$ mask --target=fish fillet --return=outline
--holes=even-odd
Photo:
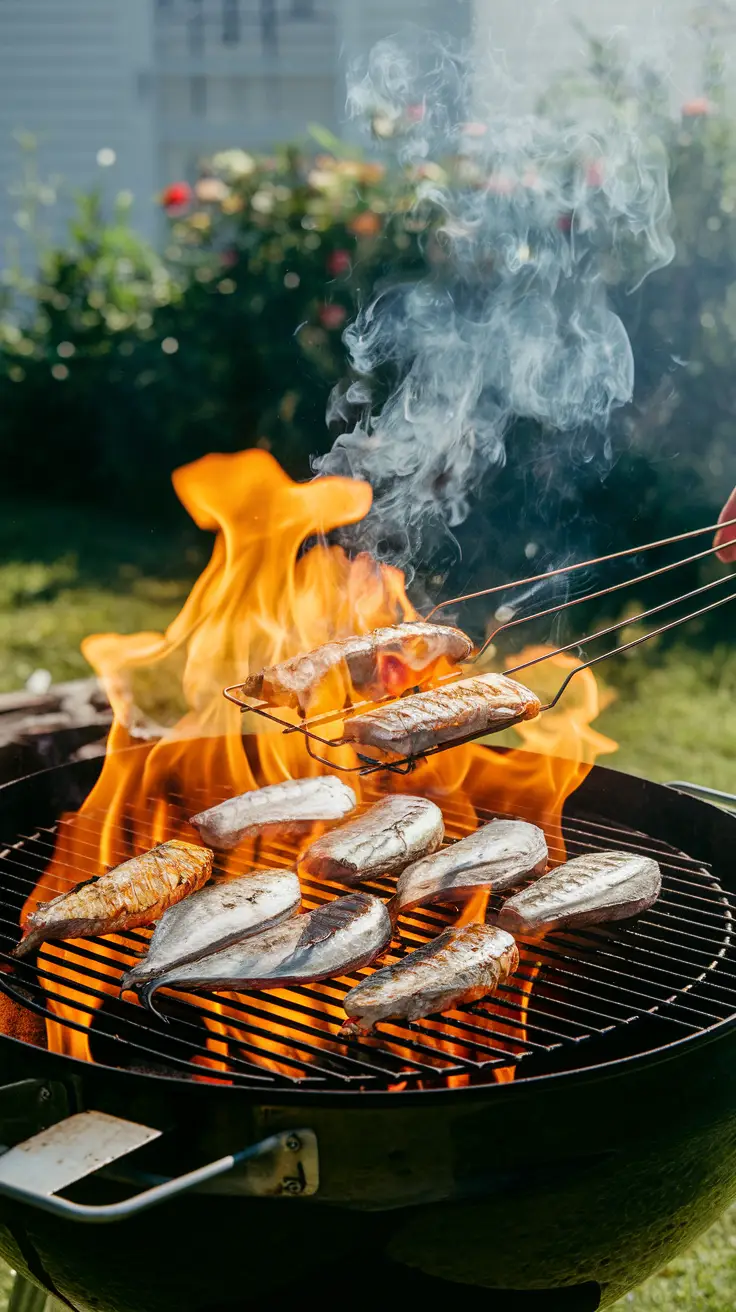
[[[287,870],[259,870],[209,885],[165,913],[156,927],[147,953],[121,980],[121,990],[136,987],[173,968],[197,960],[257,932],[261,932],[296,914],[301,904],[300,884],[295,872]]]
[[[335,821],[350,813],[357,804],[356,793],[346,784],[331,775],[285,781],[235,796],[192,817],[189,822],[198,832],[203,842],[217,850],[230,850],[248,836],[276,827],[286,827],[292,830],[307,827],[316,821]]]
[[[342,1028],[350,1033],[369,1032],[377,1022],[388,1019],[403,1019],[409,1021],[445,1011],[461,1003],[476,1000],[492,992],[518,968],[519,956],[513,936],[485,923],[448,928],[432,941],[415,950],[398,962],[380,969],[362,981],[345,996],[344,1005],[348,1020]]]
[[[264,669],[248,677],[243,686],[246,695],[259,698],[273,706],[287,706],[305,713],[317,688],[332,671],[342,671],[347,685],[362,691],[374,688],[377,694],[382,691],[380,657],[397,656],[419,683],[443,657],[455,664],[470,655],[473,646],[470,640],[460,629],[419,621],[412,621],[333,641]]]
[[[384,951],[391,939],[392,928],[386,907],[380,899],[364,893],[353,893],[325,904],[314,910],[186,966],[176,967],[144,985],[141,995],[149,1006],[156,989],[164,986],[211,991],[223,990],[268,989],[338,977],[367,964]]]
[[[606,851],[586,854],[557,867],[547,875],[509,899],[497,917],[497,924],[515,934],[532,936],[565,926],[579,926],[625,919],[644,911],[656,901],[661,889],[660,866],[651,858],[624,851]]]
[[[361,816],[317,839],[305,852],[299,864],[300,871],[315,877],[350,884],[398,871],[419,857],[435,851],[441,845],[444,834],[442,810],[426,798],[400,794],[382,799]]]
[[[405,869],[398,880],[396,894],[389,907],[392,917],[419,905],[465,898],[479,888],[491,888],[495,894],[518,883],[531,874],[542,874],[546,868],[548,852],[545,836],[541,829],[525,821],[500,819],[482,826],[468,836],[414,863]]]
[[[541,710],[540,700],[528,689],[503,674],[485,674],[453,683],[429,691],[408,696],[345,721],[343,731],[344,741],[355,741],[404,756],[414,756],[437,746],[452,743],[472,735],[502,730],[522,720],[534,718]]]
[[[23,956],[45,941],[102,935],[147,925],[155,921],[168,909],[204,885],[211,876],[213,861],[212,853],[206,849],[183,841],[171,840],[125,862],[99,877],[78,885],[73,889],[38,907],[28,918],[21,941],[16,947],[14,955]]]

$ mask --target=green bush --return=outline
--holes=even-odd
[[[347,373],[341,330],[368,296],[391,281],[420,276],[438,255],[430,206],[416,203],[422,181],[455,170],[454,185],[463,185],[463,160],[428,163],[418,171],[387,171],[319,132],[322,153],[315,158],[292,147],[259,159],[235,149],[215,155],[193,189],[174,185],[161,197],[170,232],[161,258],[129,230],[123,206],[108,217],[98,197],[81,198],[68,249],[42,252],[37,277],[25,280],[11,262],[4,271],[0,309],[0,442],[6,492],[117,502],[128,509],[173,507],[169,471],[211,449],[232,450],[258,442],[272,449],[292,475],[307,475],[310,456],[332,442],[324,418],[330,390]],[[668,147],[677,253],[673,264],[649,277],[631,296],[623,285],[611,291],[633,341],[637,370],[637,397],[615,423],[610,466],[593,459],[584,440],[551,437],[524,421],[509,434],[507,465],[478,496],[469,523],[460,532],[462,562],[444,562],[448,588],[487,574],[492,559],[499,577],[519,569],[519,514],[535,568],[687,529],[715,518],[736,478],[736,397],[732,361],[736,339],[736,127],[714,85],[675,120],[666,111],[663,89],[654,77],[631,83],[627,63],[610,44],[592,43],[588,78],[558,83],[546,99],[545,112],[565,116],[579,95],[605,96],[626,117],[642,116]],[[661,586],[640,599],[660,598]]]

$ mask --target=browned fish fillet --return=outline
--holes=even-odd
[[[476,1000],[495,990],[518,967],[519,955],[513,936],[486,924],[470,924],[465,926],[449,928],[432,941],[415,950],[398,962],[378,970],[348,992],[343,1002],[348,1018],[342,1029],[352,1033],[369,1032],[378,1021],[389,1019],[404,1019],[410,1021],[447,1010],[461,1003]]]
[[[405,756],[417,755],[433,747],[457,741],[470,735],[502,730],[522,720],[534,718],[541,710],[540,700],[529,689],[502,674],[484,674],[411,696],[344,721],[344,738]]]
[[[14,955],[23,956],[45,941],[96,936],[147,925],[155,921],[168,909],[205,884],[212,873],[213,855],[208,849],[173,839],[131,859],[99,877],[78,885],[73,889],[38,907],[28,918],[21,941],[14,950]]]
[[[628,851],[606,851],[586,853],[559,866],[507,901],[498,915],[498,924],[518,935],[535,937],[558,928],[611,922],[632,917],[646,910],[657,900],[661,890],[661,873],[659,865],[653,858]]]
[[[444,838],[444,824],[441,809],[428,799],[409,795],[396,795],[382,799],[361,816],[320,837],[305,852],[299,864],[300,871],[316,877],[349,884],[399,871],[420,857],[436,851]]]
[[[397,656],[419,682],[443,656],[452,663],[460,662],[471,653],[471,640],[460,629],[419,621],[413,621],[331,642],[250,675],[242,686],[247,696],[260,698],[271,706],[285,706],[305,712],[316,689],[329,674],[342,671],[346,682],[355,689],[382,691],[380,657]]]

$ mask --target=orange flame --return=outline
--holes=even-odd
[[[78,813],[62,820],[53,860],[24,908],[24,917],[42,901],[166,838],[193,837],[185,818],[218,797],[325,770],[307,754],[304,736],[273,731],[255,716],[242,717],[221,691],[259,668],[331,640],[417,616],[405,593],[403,574],[362,554],[353,559],[324,539],[334,528],[361,520],[371,505],[369,486],[350,479],[323,478],[307,484],[294,484],[266,451],[252,450],[233,455],[210,455],[175,472],[174,489],[198,526],[216,533],[212,557],[179,614],[164,633],[92,635],[83,645],[84,653],[104,683],[115,714],[100,778]],[[590,727],[601,706],[592,672],[583,670],[556,710],[517,729],[525,745],[544,758],[516,749],[503,756],[470,744],[427,759],[408,778],[348,776],[366,801],[387,787],[431,795],[444,810],[448,835],[458,838],[471,831],[488,810],[532,818],[545,829],[554,861],[565,859],[559,815],[564,801],[582,781],[597,756],[616,747]],[[75,964],[86,945],[79,941],[45,946],[41,959],[50,1007],[61,1023],[47,1022],[50,1049],[91,1061],[88,1032],[94,1010],[79,1011]],[[200,1058],[200,1065],[227,1072],[227,1000],[203,1003],[210,1056]],[[289,1048],[278,1041],[279,1002],[289,991],[271,994],[272,1039],[260,1041],[263,1066],[278,1069],[289,1063]],[[107,964],[96,955],[98,1005],[117,990],[121,963],[127,959],[110,937]],[[576,662],[564,655],[531,670],[537,682],[562,677]],[[487,895],[475,897],[460,917],[465,921],[484,917]],[[325,1023],[339,1020],[339,1005],[323,985]],[[415,681],[393,663],[387,674],[396,690]],[[254,842],[238,848],[236,869],[256,860]],[[341,765],[355,764],[353,749],[345,746],[334,757]],[[489,1008],[488,1025],[498,1030],[508,1018]],[[524,1034],[524,1004],[510,1033]],[[123,748],[143,743],[140,752],[120,754]]]

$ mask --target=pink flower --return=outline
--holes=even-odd
[[[195,187],[195,193],[200,201],[206,203],[220,203],[229,196],[230,192],[228,187],[221,179],[213,177],[203,177],[198,180]]]
[[[570,213],[566,213],[559,216],[557,220],[557,226],[559,230],[565,233],[570,233],[572,226],[572,216]]]
[[[334,249],[327,257],[326,265],[328,273],[333,277],[338,277],[349,272],[352,264],[350,253],[344,249]]]
[[[323,303],[319,310],[319,319],[324,328],[331,330],[338,330],[343,324],[347,316],[347,310],[342,306],[337,304],[327,303]]]
[[[221,255],[221,265],[226,268],[232,267],[238,263],[239,255],[238,251],[234,248],[224,249]]]
[[[188,183],[181,181],[168,185],[161,194],[160,201],[163,208],[170,214],[182,213],[190,205],[193,195],[192,189]]]
[[[406,120],[411,123],[417,123],[422,121],[425,116],[425,105],[422,103],[407,105],[405,111]]]
[[[588,187],[595,188],[599,188],[603,185],[604,179],[604,165],[602,160],[598,160],[587,163],[585,171],[585,180]]]
[[[709,115],[712,111],[712,106],[706,97],[696,97],[689,100],[683,104],[681,112],[683,117],[688,118],[695,118]]]

